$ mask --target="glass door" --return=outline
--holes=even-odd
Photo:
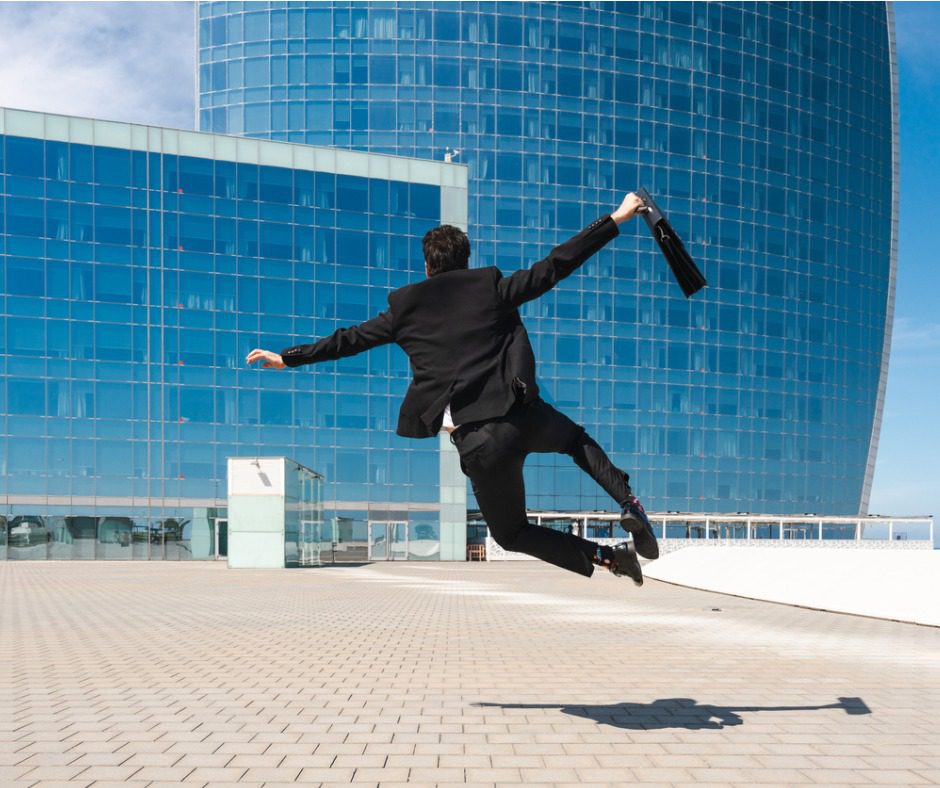
[[[408,547],[407,536],[407,523],[402,521],[369,521],[369,542],[368,557],[369,561],[390,560],[406,560]]]
[[[301,566],[320,566],[322,545],[321,522],[312,520],[301,520],[299,547],[299,562]]]
[[[407,560],[408,552],[407,523],[403,522],[394,522],[388,524],[389,534],[389,560]]]
[[[216,519],[214,529],[214,556],[216,560],[227,558],[227,537],[228,523],[227,519]]]

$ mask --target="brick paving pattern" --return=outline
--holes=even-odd
[[[419,785],[738,786],[807,785],[940,785],[940,629],[805,610],[694,591],[650,581],[641,589],[605,573],[589,580],[540,564],[393,564],[291,571],[233,571],[220,564],[0,563],[0,786],[148,786]]]

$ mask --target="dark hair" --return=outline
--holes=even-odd
[[[428,231],[423,238],[422,246],[428,274],[432,276],[447,271],[467,269],[470,252],[470,243],[466,233],[453,225],[442,225]]]

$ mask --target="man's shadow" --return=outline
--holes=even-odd
[[[742,712],[813,711],[831,709],[840,709],[851,715],[865,715],[873,713],[860,697],[842,697],[835,703],[823,705],[783,706],[718,706],[698,703],[691,698],[676,698],[660,699],[648,704],[638,703],[622,703],[606,705],[512,704],[480,702],[477,706],[510,709],[557,709],[567,714],[630,730],[651,730],[673,728],[682,728],[690,730],[716,729],[743,724]]]

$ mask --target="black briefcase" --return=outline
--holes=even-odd
[[[686,250],[681,240],[644,187],[637,189],[636,194],[643,200],[645,207],[638,210],[643,217],[677,281],[687,299],[707,284],[706,280]]]

